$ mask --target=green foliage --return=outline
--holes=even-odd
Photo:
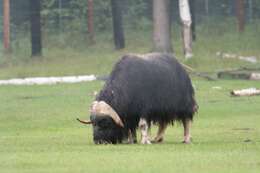
[[[47,30],[54,31],[86,32],[87,26],[87,11],[88,7],[87,1],[83,0],[78,0],[70,1],[64,5],[59,5],[58,1],[54,0],[43,0],[42,3],[43,6],[42,11],[43,25]],[[149,15],[151,12],[151,6],[149,1],[145,0],[126,0],[121,2],[123,15],[125,20],[124,23],[125,26],[133,28],[143,28],[151,25],[151,18]],[[94,25],[97,32],[111,31],[112,27],[111,5],[109,0],[94,0]]]
[[[98,1],[94,1],[94,21],[95,29],[98,31],[103,31],[107,30],[112,32],[112,18],[111,9],[110,0],[96,0]]]
[[[150,27],[151,27],[152,21],[152,8],[151,1],[143,0],[132,0],[130,1],[122,1],[125,2],[125,3],[123,7],[123,13],[125,25],[126,27],[134,29],[146,29]]]
[[[79,0],[69,1],[65,3],[67,1],[61,1],[62,4],[59,4],[58,1],[52,0],[43,0],[43,8],[42,12],[43,20],[45,24],[45,28],[50,29],[56,31],[82,32],[86,33],[87,25],[87,12],[88,6],[87,1],[83,0]],[[100,31],[107,30],[111,28],[111,18],[110,1],[104,0],[98,0],[94,2],[94,16],[95,30]],[[59,28],[57,31],[57,24]]]
[[[58,32],[71,31],[75,30],[75,31],[79,32],[81,27],[79,26],[81,22],[81,18],[74,13],[73,8],[67,8],[65,7],[61,4],[58,3],[64,1],[48,0],[43,0],[42,3],[42,11],[41,11],[43,27],[45,31],[49,32]]]
[[[254,2],[253,0],[253,16],[255,19],[259,19],[260,17],[260,1],[255,0]]]

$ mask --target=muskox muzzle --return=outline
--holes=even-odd
[[[91,112],[90,118],[91,119],[87,121],[78,119],[76,119],[80,122],[84,124],[92,124],[93,130],[93,139],[95,144],[104,144],[113,143],[113,144],[122,142],[123,134],[122,130],[124,126],[124,125],[118,114],[117,114],[113,108],[103,101],[96,101],[92,103],[90,114]]]

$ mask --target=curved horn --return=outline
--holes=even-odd
[[[77,119],[78,121],[84,124],[92,124],[92,122],[91,121],[81,120],[78,118]]]
[[[106,103],[107,102],[102,101],[98,102],[96,101],[92,103],[91,111],[95,113],[108,115],[112,118],[115,123],[121,127],[124,127],[124,125],[122,121],[119,116],[111,106]]]

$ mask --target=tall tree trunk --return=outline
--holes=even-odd
[[[248,0],[248,14],[249,22],[252,22],[253,14],[253,0]]]
[[[196,41],[196,0],[189,0],[190,8],[191,17],[192,21],[191,27],[192,31],[192,40],[195,41]]]
[[[245,11],[244,4],[244,0],[236,0],[236,13],[238,25],[238,30],[239,32],[243,32],[244,31],[245,23]]]
[[[4,49],[5,53],[10,53],[10,1],[8,0],[3,0],[3,39]]]
[[[191,26],[191,22],[192,24],[191,18],[189,4],[188,0],[179,0],[179,6],[180,14],[182,25],[182,31],[183,45],[183,49],[185,57],[186,58],[191,58],[193,56],[192,53],[192,39]]]
[[[169,7],[170,1],[168,0],[153,0],[153,50],[159,52],[173,52],[171,41],[171,25],[169,11]]]
[[[31,8],[30,14],[31,32],[31,48],[32,52],[31,52],[32,57],[41,57],[42,55],[42,48],[41,31],[41,18],[40,14],[41,6],[40,0],[30,0],[30,10]]]
[[[88,6],[87,4],[88,9],[87,10],[88,26],[88,31],[90,43],[93,44],[95,43],[94,38],[94,29],[93,14],[93,0],[88,0]]]
[[[114,42],[116,50],[117,49],[123,49],[125,47],[125,43],[124,34],[123,25],[121,7],[121,0],[111,0],[112,13],[113,25]]]
[[[62,41],[62,35],[63,31],[62,22],[62,9],[63,7],[62,0],[59,0],[58,2],[59,14],[57,19],[58,23],[57,21],[58,27],[57,25],[59,32],[60,41]]]
[[[209,14],[209,0],[205,0],[205,11],[207,18]]]

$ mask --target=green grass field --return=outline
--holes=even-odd
[[[94,145],[92,141],[92,129],[77,122],[76,117],[87,118],[89,105],[93,99],[92,93],[100,88],[104,84],[101,82],[95,82],[67,85],[43,86],[0,86],[0,93],[0,163],[1,172],[73,172],[173,172],[217,172],[237,172],[241,173],[248,172],[258,172],[260,168],[260,130],[259,126],[260,120],[260,97],[229,97],[229,91],[234,88],[254,87],[260,87],[260,82],[225,81],[210,82],[196,79],[193,84],[196,86],[197,98],[200,108],[199,112],[195,118],[192,131],[193,143],[189,145],[182,144],[182,128],[180,124],[168,128],[164,143],[151,145],[136,144],[132,145]],[[153,128],[151,133],[155,133],[156,128]],[[214,89],[215,85],[222,89]]]
[[[190,145],[181,144],[183,130],[180,124],[168,128],[166,133],[165,140],[162,144],[144,145],[139,144],[129,145],[124,144],[118,145],[94,145],[92,141],[92,129],[77,122],[76,118],[89,118],[89,106],[94,99],[93,92],[100,90],[104,83],[100,81],[76,84],[62,84],[51,86],[0,86],[0,173],[26,173],[30,172],[71,173],[84,172],[95,173],[100,172],[113,173],[141,172],[154,173],[170,173],[174,172],[185,173],[255,173],[260,171],[260,96],[246,97],[231,97],[229,93],[233,89],[239,89],[251,87],[260,88],[260,81],[226,80],[208,81],[194,77],[193,81],[196,91],[196,96],[200,109],[194,120],[192,131],[193,141]],[[54,46],[50,43],[44,47],[44,58],[39,60],[30,60],[28,45],[22,41],[19,48],[13,49],[13,53],[9,58],[0,53],[0,79],[6,79],[16,77],[41,76],[55,76],[93,74],[103,75],[108,74],[116,60],[123,54],[128,52],[141,53],[151,51],[150,32],[146,33],[127,35],[127,48],[121,51],[114,51],[111,38],[98,40],[96,45],[85,48],[81,43],[78,48]],[[260,63],[252,64],[236,60],[221,60],[216,58],[216,52],[221,51],[246,56],[256,56],[260,61],[260,54],[259,23],[252,27],[248,27],[243,35],[235,33],[235,25],[214,30],[210,32],[201,26],[197,27],[198,39],[194,45],[194,58],[187,61],[184,60],[181,51],[181,42],[179,38],[174,38],[174,49],[179,60],[199,71],[214,73],[220,69],[224,69],[244,67],[259,67]],[[152,127],[152,135],[156,133],[156,127]]]

